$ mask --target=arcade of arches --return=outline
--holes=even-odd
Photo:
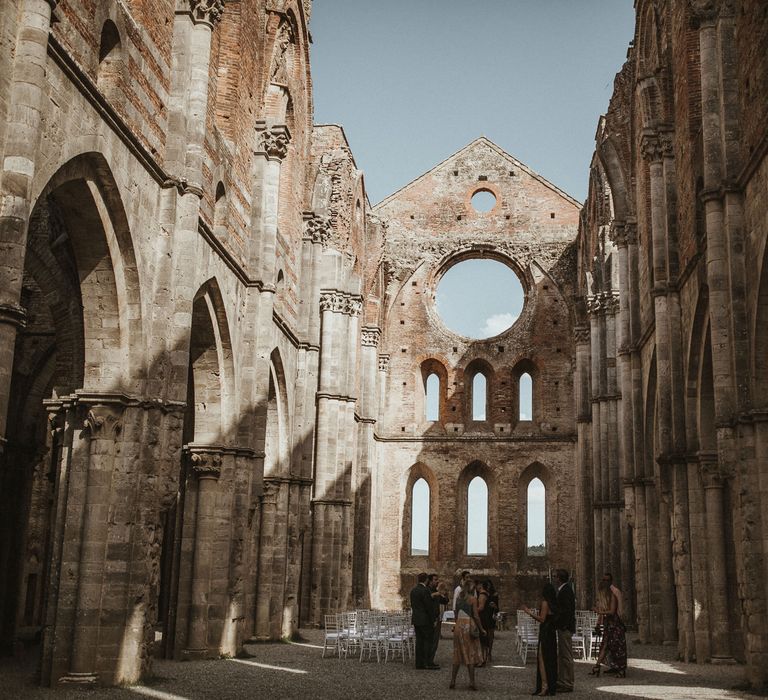
[[[313,125],[308,42],[311,0],[6,0],[0,15],[0,642],[3,653],[35,648],[43,684],[135,682],[149,672],[153,657],[202,658],[236,655],[248,639],[283,639],[348,606],[400,607],[417,572],[429,569],[448,579],[464,567],[492,576],[509,608],[530,598],[551,566],[572,569],[581,605],[589,605],[597,574],[610,569],[625,593],[627,619],[642,641],[676,644],[682,660],[741,663],[755,688],[768,682],[768,50],[768,17],[763,0],[636,0],[637,32],[599,125],[584,206],[485,138],[479,138],[372,208],[341,127]],[[457,263],[481,257],[508,265],[525,290],[520,317],[499,334],[474,341],[447,328],[434,299],[441,277]]]

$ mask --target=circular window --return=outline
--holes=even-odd
[[[495,195],[490,190],[479,190],[472,195],[471,202],[472,206],[477,212],[484,213],[491,211],[496,204],[497,200]]]
[[[437,284],[436,305],[438,313],[445,324],[452,331],[473,339],[484,339],[498,335],[511,327],[522,312],[524,301],[524,290],[515,272],[507,265],[496,260],[484,258],[464,260],[450,267]]]

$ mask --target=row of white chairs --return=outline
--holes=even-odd
[[[595,633],[598,617],[597,613],[585,610],[578,610],[576,614],[576,631],[572,638],[574,655],[586,660],[593,658],[599,651],[602,636]],[[521,610],[517,610],[516,649],[524,664],[527,663],[528,653],[533,650],[535,656],[538,643],[539,622]]]
[[[403,663],[414,656],[415,636],[411,621],[411,614],[409,610],[390,611],[368,610],[357,610],[334,614],[325,615],[325,632],[322,656],[325,657],[327,650],[331,649],[339,658],[359,655],[360,663],[365,658],[371,659],[375,655],[378,663],[383,658],[385,663],[391,658],[400,657]]]

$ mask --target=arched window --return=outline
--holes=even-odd
[[[227,200],[225,186],[220,180],[216,186],[214,209],[214,233],[220,238],[226,237],[226,226]]]
[[[527,552],[529,556],[544,556],[546,552],[546,490],[542,481],[538,478],[534,478],[529,482],[527,492]]]
[[[470,481],[467,492],[467,554],[473,556],[484,556],[488,554],[488,488],[484,478],[477,476]]]
[[[533,420],[533,383],[531,375],[526,372],[519,377],[519,421],[529,421]]]
[[[426,395],[425,408],[425,421],[439,421],[440,397],[440,380],[437,373],[433,372],[428,375],[425,384],[425,391]]]
[[[487,383],[486,376],[481,372],[477,372],[474,376],[472,382],[472,421],[485,421],[487,409]]]
[[[412,556],[427,556],[429,552],[430,508],[430,488],[425,478],[420,478],[413,484],[411,496],[411,545],[410,552]]]

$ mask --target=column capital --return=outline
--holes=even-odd
[[[573,333],[574,341],[577,345],[580,344],[588,344],[591,339],[591,333],[590,329],[588,325],[579,325],[574,328]]]
[[[362,309],[362,297],[359,295],[352,294],[338,290],[321,290],[320,297],[320,308],[321,312],[327,311],[352,316],[358,316]]]
[[[259,129],[257,137],[257,147],[255,153],[266,155],[268,160],[275,160],[280,162],[286,157],[291,137],[290,131],[286,125],[275,125],[271,127]]]
[[[361,345],[368,347],[378,347],[381,335],[381,329],[375,326],[363,326],[361,333]]]
[[[225,0],[188,0],[190,8],[190,14],[194,23],[208,25],[212,30],[217,22],[218,23],[223,15]]]
[[[124,406],[120,404],[110,404],[108,405],[95,405],[90,407],[84,422],[84,429],[88,430],[92,439],[115,439],[120,433],[122,429],[122,419]]]
[[[640,146],[640,152],[643,159],[651,163],[661,162],[663,158],[663,150],[660,138],[656,132],[649,130],[644,133],[641,137]]]
[[[313,212],[304,212],[304,240],[306,240],[326,246],[331,234],[331,223],[328,217],[317,215]]]
[[[222,459],[224,448],[220,446],[210,446],[189,444],[184,447],[192,472],[200,478],[213,478],[218,479],[220,475]]]
[[[673,129],[667,129],[663,131],[660,131],[658,137],[660,146],[662,153],[662,157],[665,159],[674,159],[674,138],[675,134]]]
[[[690,4],[692,11],[702,24],[713,24],[717,19],[721,9],[721,4],[720,0],[690,0]]]
[[[389,368],[390,355],[388,354],[380,354],[378,360],[378,367],[379,371],[387,373]]]
[[[6,324],[14,326],[17,329],[23,329],[26,325],[27,316],[26,311],[23,307],[17,304],[10,304],[2,303],[0,306],[0,324]]]

